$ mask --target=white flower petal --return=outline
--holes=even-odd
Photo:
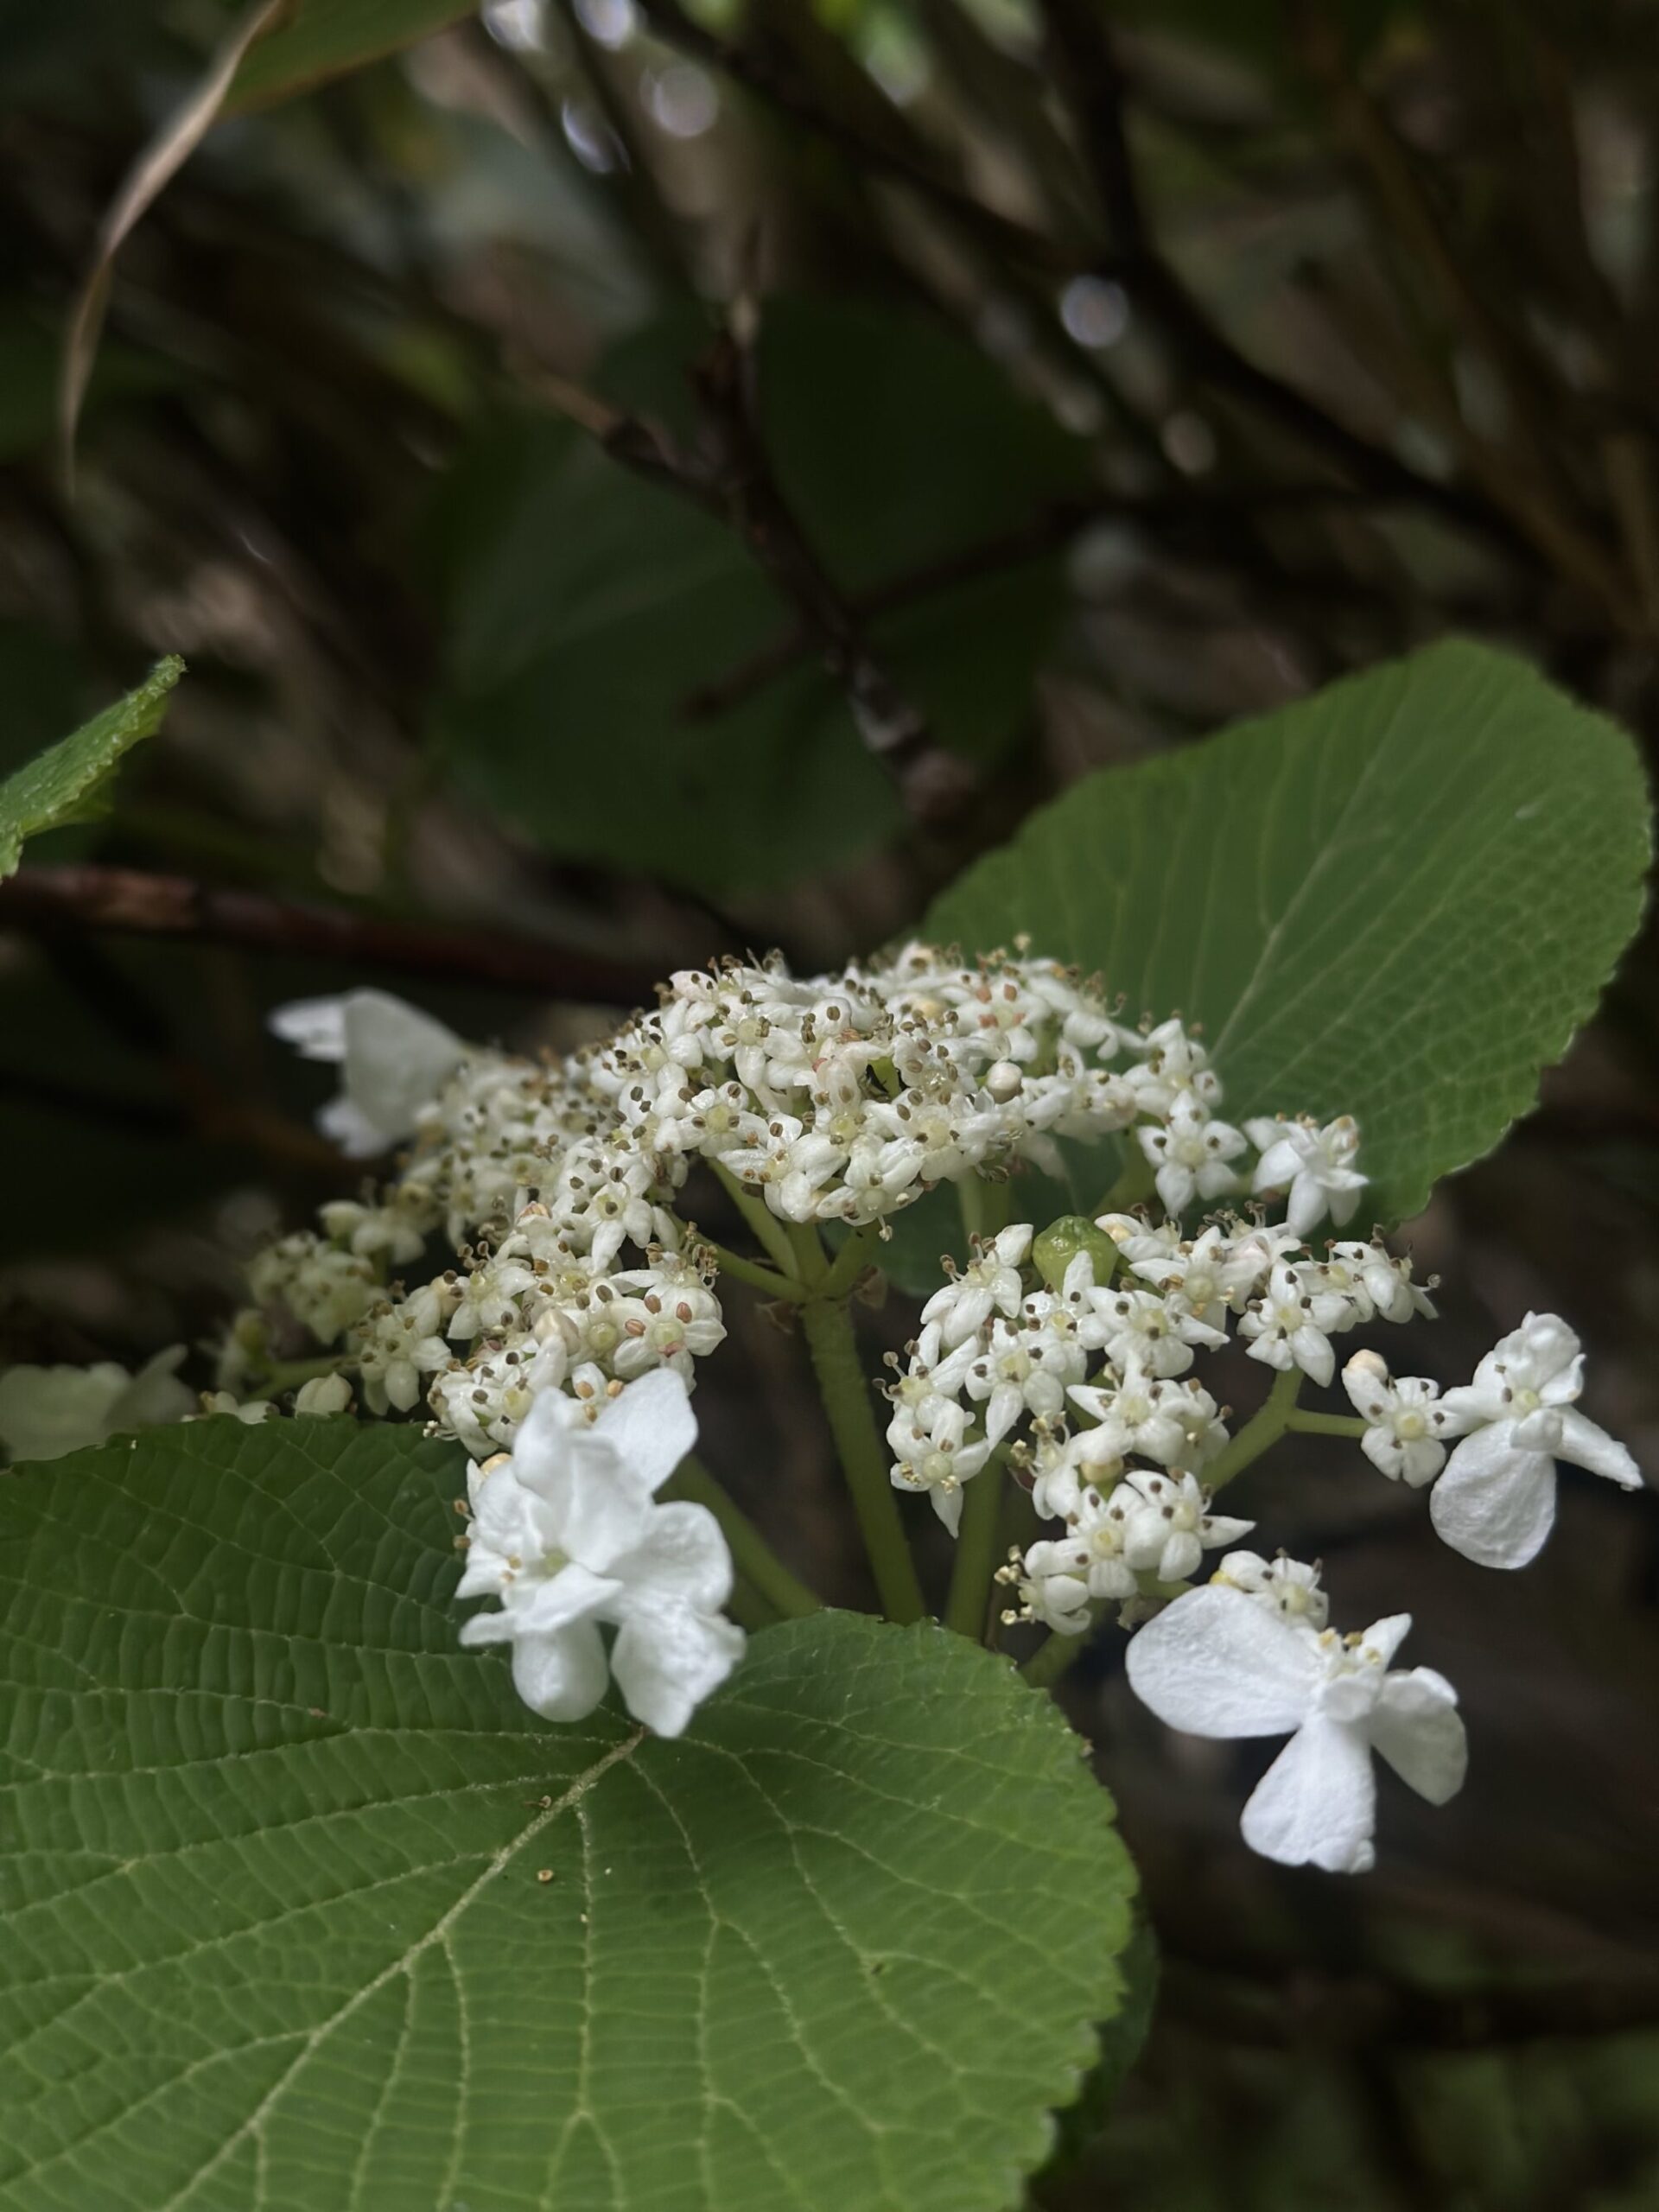
[[[525,1577],[510,1585],[504,1597],[505,1610],[516,1637],[535,1637],[558,1631],[577,1619],[613,1618],[613,1609],[626,1587],[620,1580],[598,1573],[575,1562],[565,1562],[554,1573],[538,1577]]]
[[[1515,1446],[1510,1423],[1502,1422],[1481,1429],[1459,1444],[1429,1495],[1431,1516],[1437,1532],[1449,1546],[1479,1564],[1504,1570],[1523,1567],[1535,1557],[1548,1536],[1555,1515],[1555,1471],[1550,1456]]]
[[[1467,1769],[1467,1738],[1452,1686],[1433,1669],[1421,1668],[1390,1675],[1382,1686],[1370,1726],[1373,1747],[1408,1785],[1434,1805],[1446,1802],[1462,1786]]]
[[[607,1687],[607,1659],[599,1629],[592,1620],[582,1619],[550,1634],[520,1637],[513,1643],[512,1675],[518,1694],[530,1708],[550,1721],[575,1721],[584,1718],[600,1705]]]
[[[643,1376],[607,1404],[595,1425],[595,1433],[614,1450],[623,1465],[642,1478],[650,1492],[658,1491],[696,1442],[697,1424],[683,1380],[671,1370],[664,1367]]]
[[[1299,1727],[1308,1711],[1319,1667],[1308,1639],[1240,1591],[1209,1586],[1182,1595],[1135,1634],[1128,1644],[1126,1664],[1130,1684],[1142,1701],[1168,1726],[1207,1737],[1230,1738],[1286,1733]]]
[[[707,1611],[719,1611],[731,1596],[733,1567],[726,1541],[714,1514],[705,1506],[691,1502],[674,1501],[652,1509],[643,1538],[619,1565],[625,1580],[631,1586],[645,1580],[653,1603],[658,1597]],[[618,1609],[626,1618],[630,1601],[625,1597]]]
[[[344,1004],[345,1092],[352,1105],[388,1138],[397,1138],[410,1130],[422,1108],[433,1100],[466,1053],[463,1042],[442,1023],[392,995],[374,989],[352,993]]]
[[[1629,1489],[1643,1486],[1642,1472],[1628,1450],[1585,1416],[1573,1410],[1564,1409],[1560,1413],[1560,1437],[1555,1450],[1558,1457]]]
[[[1286,1865],[1313,1864],[1332,1872],[1362,1872],[1374,1866],[1375,1783],[1369,1749],[1361,1729],[1316,1716],[1299,1731],[1265,1775],[1245,1807],[1241,1825],[1245,1841],[1262,1855]]]
[[[1290,1190],[1287,1211],[1287,1225],[1300,1238],[1306,1238],[1326,1211],[1326,1195],[1323,1185],[1311,1174],[1302,1173],[1296,1175]]]
[[[343,1094],[323,1105],[315,1116],[317,1128],[349,1159],[369,1160],[386,1151],[394,1138],[372,1121]]]
[[[270,1012],[266,1025],[276,1036],[296,1048],[302,1058],[318,1062],[338,1063],[345,1058],[346,995],[338,995],[289,1002]]]
[[[619,1630],[611,1656],[611,1668],[631,1713],[663,1737],[682,1733],[699,1702],[728,1676],[743,1653],[744,1631],[721,1617],[706,1615],[683,1605],[664,1605],[629,1616]]]
[[[1580,1339],[1559,1315],[1528,1312],[1520,1328],[1504,1338],[1495,1351],[1513,1364],[1526,1360],[1541,1382],[1565,1371],[1573,1375],[1581,1357]]]

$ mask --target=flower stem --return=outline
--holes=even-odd
[[[694,1455],[682,1461],[666,1487],[666,1496],[704,1505],[718,1521],[739,1574],[784,1618],[802,1618],[822,1608],[822,1601],[780,1561],[753,1522],[732,1500],[723,1487]]]
[[[1046,1688],[1053,1686],[1080,1655],[1090,1638],[1088,1630],[1072,1636],[1052,1632],[1033,1655],[1023,1663],[1020,1671],[1025,1681],[1035,1688]]]
[[[1090,1219],[1106,1213],[1126,1211],[1152,1194],[1154,1188],[1154,1169],[1131,1130],[1125,1133],[1124,1160],[1117,1178],[1090,1212]]]
[[[992,1181],[973,1172],[957,1182],[958,1200],[964,1236],[970,1240],[976,1236],[986,1242],[1007,1225],[1012,1203],[1009,1184],[1005,1180]]]
[[[1002,1504],[1004,1452],[1000,1448],[966,1484],[944,1620],[946,1626],[970,1638],[983,1638],[994,1571],[997,1561]]]
[[[1347,1437],[1357,1439],[1366,1433],[1367,1423],[1357,1417],[1323,1414],[1297,1410],[1291,1414],[1286,1426],[1291,1432]]]
[[[712,1255],[722,1275],[727,1274],[774,1299],[799,1302],[804,1294],[802,1286],[794,1279],[733,1252],[699,1230],[696,1233],[696,1241]]]
[[[710,1161],[714,1172],[755,1237],[779,1270],[789,1276],[796,1273],[794,1254],[784,1224],[772,1214],[763,1200],[754,1196],[741,1182],[718,1161]]]
[[[791,1272],[818,1296],[827,1295],[826,1282],[830,1267],[818,1231],[810,1223],[785,1222],[782,1225],[791,1257]]]
[[[872,1223],[851,1232],[833,1260],[827,1274],[817,1287],[817,1295],[826,1300],[849,1296],[870,1261],[870,1255],[879,1243],[879,1227]]]
[[[801,1306],[802,1322],[822,1395],[884,1610],[891,1620],[906,1624],[923,1618],[926,1607],[906,1539],[849,1311],[844,1302],[815,1297]]]
[[[1300,1370],[1294,1368],[1279,1374],[1265,1402],[1215,1461],[1203,1470],[1203,1481],[1211,1491],[1217,1491],[1279,1440],[1291,1425],[1303,1378]]]

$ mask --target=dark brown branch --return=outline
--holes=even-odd
[[[209,887],[185,879],[118,868],[79,865],[24,869],[0,887],[0,927],[38,934],[84,930],[199,939],[290,957],[333,960],[355,970],[378,969],[477,984],[574,1003],[627,1007],[652,1000],[655,977],[641,966],[530,939],[299,904],[259,893]]]

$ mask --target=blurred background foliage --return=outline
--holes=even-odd
[[[211,1337],[251,1243],[343,1182],[307,1116],[321,1086],[264,1036],[267,1007],[301,991],[386,981],[470,1033],[564,1043],[671,968],[749,944],[832,962],[902,929],[965,861],[1090,767],[1140,758],[1452,628],[1509,644],[1659,741],[1658,10],[1639,0],[501,0],[476,18],[435,0],[312,0],[250,55],[222,119],[121,252],[70,490],[54,435],[61,334],[105,207],[239,11],[209,0],[0,0],[0,774],[177,651],[191,666],[163,734],[132,760],[108,819],[31,849],[30,861],[182,880],[183,933],[93,928],[84,877],[49,912],[0,892],[0,1103],[8,1170],[0,1344],[4,1358],[125,1357]],[[1563,1529],[1525,1583],[1480,1574],[1436,1549],[1413,1498],[1344,1477],[1315,1452],[1271,1478],[1274,1533],[1339,1571],[1344,1614],[1413,1605],[1470,1707],[1474,1773],[1450,1815],[1386,1799],[1380,1873],[1345,1885],[1250,1860],[1231,1827],[1255,1753],[1164,1737],[1126,1696],[1113,1644],[1070,1691],[1142,1866],[1164,1961],[1157,2027],[1103,2133],[1075,2122],[1043,2206],[1634,2212],[1659,2202],[1659,1515],[1567,1479]],[[1533,1119],[1413,1227],[1419,1259],[1449,1278],[1430,1363],[1450,1376],[1528,1305],[1560,1306],[1592,1342],[1595,1415],[1659,1459],[1656,959],[1649,935]],[[788,1345],[734,1292],[734,1347],[703,1386],[715,1452],[787,1552],[843,1541]],[[339,918],[331,952],[289,925],[298,904]]]

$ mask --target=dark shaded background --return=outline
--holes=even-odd
[[[0,935],[1,1357],[138,1359],[178,1338],[206,1348],[236,1291],[236,1256],[343,1183],[308,1119],[320,1088],[263,1033],[267,1007],[301,991],[383,981],[474,1033],[568,1042],[602,1015],[540,1010],[584,954],[640,978],[747,944],[830,963],[899,930],[962,862],[1077,776],[1188,740],[1452,627],[1511,645],[1654,743],[1658,615],[1659,10],[1613,0],[1130,6],[954,0],[677,8],[524,1],[295,102],[224,122],[124,253],[70,498],[51,438],[59,334],[103,207],[227,19],[219,6],[0,0],[0,769],[67,729],[172,649],[191,663],[164,736],[129,766],[112,818],[30,854],[328,904],[361,935],[337,961],[250,948],[213,921],[177,940],[32,919]],[[1127,1696],[1111,1641],[1068,1689],[1141,1866],[1164,1958],[1159,2023],[1106,2133],[1040,2190],[1048,2207],[1646,2208],[1659,2202],[1659,1509],[1568,1472],[1558,1535],[1529,1574],[1489,1575],[1440,1548],[1415,1499],[1311,1444],[1251,1491],[1273,1542],[1325,1560],[1344,1621],[1410,1606],[1414,1656],[1458,1681],[1474,1745],[1467,1790],[1438,1814],[1385,1783],[1378,1873],[1352,1884],[1280,1872],[1245,1853],[1233,1824],[1261,1753],[1168,1738]],[[1658,1467],[1655,956],[1645,941],[1533,1117],[1410,1230],[1446,1309],[1421,1364],[1452,1381],[1529,1305],[1563,1310],[1592,1346],[1589,1409]],[[733,1345],[702,1385],[712,1452],[797,1565],[854,1603],[863,1594],[796,1347],[732,1293]],[[543,991],[372,965],[412,919],[447,923],[476,948],[531,940]]]

